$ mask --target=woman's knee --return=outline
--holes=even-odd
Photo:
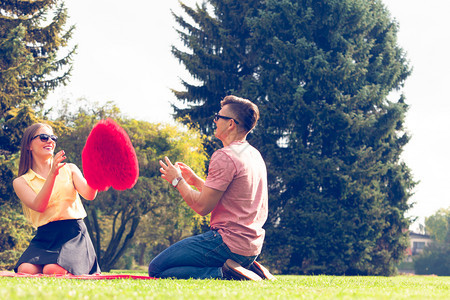
[[[62,267],[57,264],[48,264],[43,267],[43,274],[50,275],[65,275],[70,273]]]
[[[41,265],[37,265],[29,263],[22,263],[18,268],[17,272],[19,273],[34,274],[38,274],[43,272],[43,269]]]

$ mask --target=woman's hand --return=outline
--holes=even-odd
[[[64,150],[61,150],[53,157],[52,166],[49,172],[49,175],[53,175],[55,177],[59,174],[59,170],[67,163],[62,163],[63,160],[66,159],[65,152]]]

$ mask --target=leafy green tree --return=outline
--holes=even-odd
[[[133,254],[136,264],[140,266],[147,266],[152,259],[162,251],[179,240],[197,233],[197,229],[204,224],[207,224],[209,230],[209,219],[195,214],[193,212],[176,193],[176,191],[169,190],[167,193],[168,197],[163,200],[158,207],[142,217],[140,225],[136,232],[133,242],[135,249],[133,249]],[[158,183],[163,184],[167,187],[167,183],[163,182],[159,178]]]
[[[389,93],[400,88],[410,73],[404,51],[398,46],[396,38],[398,27],[380,0],[322,0],[212,1],[192,9],[182,6],[192,21],[179,16],[176,21],[181,25],[180,36],[189,51],[173,49],[175,55],[200,84],[196,85],[184,84],[186,91],[174,93],[183,104],[176,111],[177,116],[189,115],[207,134],[212,131],[205,118],[218,109],[218,101],[227,94],[235,94],[252,100],[260,107],[261,119],[249,140],[262,152],[267,164],[269,177],[270,207],[266,244],[262,257],[283,273],[374,274],[390,275],[396,272],[395,266],[402,258],[408,239],[403,230],[410,225],[404,214],[410,207],[407,202],[414,184],[409,169],[400,159],[400,155],[409,138],[403,127],[407,106],[403,97],[394,101],[388,98]],[[215,81],[216,74],[229,74]],[[234,56],[227,53],[241,53]]]
[[[449,242],[450,244],[450,207],[446,209],[442,208],[438,210],[435,214],[425,219],[425,227],[428,234],[436,241],[440,243]]]
[[[6,269],[11,270],[17,262],[20,256],[26,248],[32,237],[33,229],[27,222],[22,212],[8,205],[2,205],[0,211],[0,270]]]
[[[73,126],[73,131],[69,134],[60,138],[59,146],[65,150],[68,160],[82,167],[81,153],[90,132],[95,124],[101,119],[108,117],[113,118],[128,134],[135,149],[139,163],[139,178],[135,186],[131,189],[123,191],[118,191],[111,189],[99,193],[95,201],[88,201],[84,203],[88,216],[85,220],[87,226],[99,259],[100,266],[103,271],[109,271],[119,261],[133,240],[137,240],[142,251],[151,251],[156,241],[163,241],[162,234],[168,237],[169,245],[177,241],[194,226],[193,212],[181,202],[178,193],[160,178],[159,165],[158,161],[167,155],[174,161],[183,161],[189,164],[201,174],[204,169],[206,157],[203,147],[203,138],[196,130],[185,127],[179,128],[173,125],[163,125],[123,118],[117,108],[111,102],[101,107],[82,102],[75,114],[67,110],[75,105],[64,105],[59,113],[66,124]],[[139,229],[142,220],[145,228]]]
[[[450,276],[450,209],[445,209],[443,208],[438,210],[435,214],[425,219],[425,227],[427,232],[433,238],[434,242],[427,245],[420,256],[414,259],[414,267],[415,273],[421,275],[432,274],[442,276]]]
[[[45,114],[42,110],[44,100],[49,91],[66,82],[70,74],[71,58],[76,49],[70,49],[66,55],[61,55],[61,50],[65,47],[72,34],[73,28],[64,29],[67,17],[67,12],[61,1],[53,0],[27,1],[7,1],[0,1],[0,212],[10,212],[2,216],[2,224],[10,224],[0,230],[0,240],[9,242],[0,246],[0,264],[11,266],[10,262],[14,261],[22,252],[30,235],[30,228],[20,216],[20,204],[13,191],[11,182],[17,174],[17,170],[20,142],[24,129],[33,123],[45,119]],[[53,124],[57,130],[63,128],[58,124]]]
[[[420,256],[414,259],[414,268],[415,274],[420,275],[432,275],[430,274],[441,276],[450,276],[450,244],[448,241],[447,243],[443,242],[443,243],[436,242],[431,244],[424,248],[424,250]]]

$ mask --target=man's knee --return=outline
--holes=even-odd
[[[159,269],[155,264],[152,260],[152,262],[150,262],[148,269],[148,275],[151,277],[155,277],[155,278],[159,277],[160,271]]]

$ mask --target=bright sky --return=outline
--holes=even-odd
[[[82,97],[102,103],[110,100],[115,102],[128,117],[154,122],[166,122],[170,120],[171,109],[169,103],[176,100],[169,89],[183,89],[178,78],[189,78],[187,73],[170,52],[171,44],[181,45],[174,29],[175,22],[171,15],[170,9],[181,12],[177,0],[151,1],[130,0],[126,2],[106,0],[89,1],[85,0],[66,1],[70,18],[68,23],[77,25],[73,40],[79,47],[74,63],[74,69],[69,86],[60,88],[49,97],[48,105],[54,105],[59,98],[77,99]],[[398,39],[399,45],[405,50],[413,68],[413,74],[409,77],[403,90],[410,108],[406,121],[406,126],[412,137],[404,152],[403,159],[412,170],[415,180],[420,181],[411,200],[416,203],[408,215],[419,216],[419,220],[423,223],[424,217],[431,215],[441,208],[448,208],[450,204],[450,196],[448,192],[450,184],[450,157],[447,153],[450,137],[450,96],[446,89],[450,82],[450,19],[448,15],[450,8],[450,1],[441,0],[382,0],[400,25]],[[194,0],[182,0],[191,7],[198,1]]]

